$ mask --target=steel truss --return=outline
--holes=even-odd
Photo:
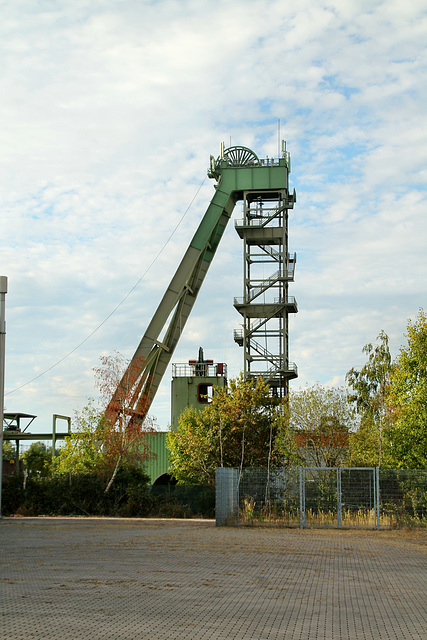
[[[290,379],[296,378],[298,374],[296,365],[289,361],[289,314],[298,312],[296,299],[288,295],[289,282],[293,282],[296,260],[296,253],[290,254],[288,248],[288,211],[293,208],[296,198],[295,192],[289,193],[288,177],[289,171],[289,155],[284,151],[286,163],[286,182],[281,189],[274,192],[265,190],[247,190],[243,192],[243,219],[236,221],[235,228],[243,242],[244,277],[243,284],[243,297],[234,299],[234,306],[243,317],[242,328],[234,332],[234,340],[244,348],[244,374],[248,379],[262,375],[277,397],[285,397],[288,392],[288,383]]]

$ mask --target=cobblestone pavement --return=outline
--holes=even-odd
[[[213,521],[66,519],[6,519],[0,520],[0,638],[10,640],[41,638],[45,640],[224,639],[292,639],[425,640],[427,636],[427,592],[426,547],[421,539],[408,539],[391,536],[385,532],[215,528]]]

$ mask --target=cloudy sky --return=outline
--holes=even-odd
[[[213,181],[205,177],[210,154],[218,155],[220,143],[249,146],[259,157],[278,155],[278,121],[292,159],[291,186],[297,189],[297,203],[290,217],[290,251],[297,251],[297,271],[289,292],[298,300],[299,313],[291,318],[290,356],[300,370],[293,388],[318,381],[330,385],[342,384],[347,370],[364,362],[362,347],[384,329],[389,335],[394,356],[403,342],[408,319],[416,317],[419,307],[427,308],[426,211],[427,88],[426,65],[427,12],[424,0],[333,0],[328,2],[275,0],[18,0],[0,5],[1,98],[0,193],[1,237],[0,274],[8,276],[5,410],[37,414],[32,432],[50,431],[53,413],[72,415],[95,393],[93,369],[102,355],[116,351],[131,357],[213,194]],[[242,243],[230,222],[173,360],[184,363],[203,346],[207,357],[228,363],[230,377],[240,374],[243,350],[233,341],[233,329],[239,327],[240,317],[233,307],[233,297],[242,295]],[[163,430],[170,421],[170,370],[168,370],[151,410]]]

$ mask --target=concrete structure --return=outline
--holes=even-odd
[[[214,363],[213,360],[205,359],[203,350],[200,346],[197,360],[190,360],[186,363],[173,363],[172,368],[171,399],[171,427],[173,431],[177,430],[180,416],[187,406],[191,406],[200,409],[208,406],[212,399],[215,387],[227,387],[227,365],[223,363]],[[146,469],[152,483],[161,484],[168,484],[173,480],[168,473],[169,463],[169,452],[166,446],[167,431],[149,434],[150,449],[154,455],[147,463]]]
[[[215,387],[227,387],[227,365],[224,363],[214,363],[213,360],[209,360],[204,358],[203,350],[200,346],[198,360],[189,360],[187,364],[172,364],[172,371],[171,400],[171,422],[172,430],[177,431],[179,420],[181,414],[188,405],[199,409],[206,407],[212,400]]]

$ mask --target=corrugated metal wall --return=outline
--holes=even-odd
[[[146,469],[152,484],[158,476],[168,471],[169,463],[169,452],[166,447],[166,440],[167,432],[158,432],[156,433],[148,434],[149,441],[151,450],[155,455],[148,461]]]

